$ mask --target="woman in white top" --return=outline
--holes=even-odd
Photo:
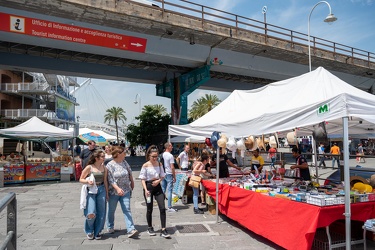
[[[106,145],[104,149],[105,155],[105,159],[107,159],[112,158],[111,149],[111,145]]]
[[[166,229],[166,220],[165,197],[160,184],[165,177],[165,173],[161,164],[158,160],[158,149],[155,145],[151,145],[148,149],[146,153],[146,158],[147,162],[143,164],[139,177],[142,183],[143,191],[144,196],[147,208],[146,217],[148,225],[148,234],[151,236],[155,236],[156,234],[153,228],[152,223],[153,201],[153,197],[156,200],[160,211],[161,227],[162,227],[160,235],[165,238],[169,238],[170,236]]]

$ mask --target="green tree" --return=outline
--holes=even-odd
[[[136,124],[130,124],[127,129],[126,136],[131,145],[135,145],[158,144],[164,142],[166,137],[171,118],[169,114],[166,113],[166,108],[161,105],[147,105],[142,108],[142,113],[134,119],[140,121]]]
[[[210,111],[220,103],[222,101],[215,95],[209,94],[205,94],[205,96],[200,98],[193,102],[193,103],[190,110],[189,111],[189,121],[193,121],[201,117]]]
[[[104,123],[108,122],[109,125],[113,119],[115,125],[117,141],[119,144],[118,127],[118,122],[122,121],[123,122],[125,123],[126,119],[125,114],[126,113],[123,108],[119,107],[113,107],[106,110],[106,114],[104,116]]]
[[[156,111],[163,115],[166,115],[167,114],[167,110],[166,107],[162,106],[164,105],[157,104],[155,105],[153,105]]]

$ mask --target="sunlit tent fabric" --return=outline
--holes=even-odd
[[[43,141],[47,142],[52,141],[68,140],[73,138],[73,132],[68,130],[62,129],[49,124],[45,122],[34,116],[28,120],[12,128],[0,129],[0,137],[10,138],[14,139],[30,141]]]
[[[342,117],[349,116],[349,134],[362,134],[373,133],[375,128],[375,96],[359,89],[343,81],[320,66],[314,71],[289,79],[269,84],[261,88],[250,90],[235,90],[220,104],[204,116],[187,125],[169,125],[169,135],[190,136],[200,136],[209,137],[213,131],[219,131],[229,136],[242,137],[285,131],[298,127],[298,135],[311,135],[313,125],[323,121],[327,122],[326,128],[329,134],[342,134]]]
[[[232,92],[230,96],[207,114],[188,125],[169,125],[169,135],[188,136],[210,136],[214,130],[224,133],[228,136],[241,137],[287,131],[298,128],[297,135],[312,135],[313,126],[325,121],[328,134],[342,134],[343,142],[345,197],[345,217],[346,239],[346,246],[350,247],[350,192],[348,142],[349,134],[373,134],[375,121],[375,96],[359,89],[343,81],[320,66],[314,71],[289,79],[269,84],[259,89],[244,91],[236,90]]]

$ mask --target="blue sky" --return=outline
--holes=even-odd
[[[328,1],[332,9],[332,13],[339,19],[330,25],[323,22],[324,18],[330,13],[327,4],[320,4],[313,10],[310,21],[310,35],[366,51],[375,53],[375,0],[337,0],[333,1]],[[81,119],[102,122],[105,109],[115,106],[121,106],[126,112],[127,124],[135,122],[134,117],[139,114],[139,104],[133,104],[138,93],[137,101],[141,100],[141,106],[157,104],[163,104],[170,112],[170,99],[155,96],[155,85],[111,81],[95,79],[92,79],[92,84],[81,90],[77,91],[77,99],[80,104],[76,109],[76,115],[80,115]],[[267,14],[266,12],[267,23],[292,30],[307,34],[308,17],[312,9],[319,1],[303,0],[224,0],[217,1],[189,0],[192,2],[253,19],[263,21],[262,7],[267,5]],[[196,100],[208,93],[216,94],[223,101],[230,93],[200,90],[198,89],[189,96],[188,103],[189,107]],[[182,5],[183,3],[177,0],[167,1]],[[79,79],[80,82],[85,79]]]

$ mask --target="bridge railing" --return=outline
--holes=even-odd
[[[203,29],[204,24],[207,23],[217,24],[226,26],[231,29],[230,37],[233,33],[237,34],[241,30],[254,32],[264,36],[266,43],[268,38],[275,38],[287,41],[294,45],[296,44],[308,47],[308,35],[300,32],[295,31],[253,19],[202,5],[184,0],[180,0],[180,4],[171,3],[164,0],[153,0],[154,2],[158,2],[163,13],[172,13],[185,16],[192,18],[196,18],[200,21]],[[339,43],[316,37],[310,35],[310,45],[313,52],[315,49],[319,49],[345,56],[349,59],[359,59],[369,62],[375,62],[375,53],[369,52],[361,49],[355,48]]]
[[[17,204],[16,197],[15,193],[12,192],[8,194],[1,200],[0,201],[0,212],[2,212],[6,206],[7,208],[6,216],[7,220],[7,225],[6,223],[7,230],[7,234],[3,242],[0,242],[0,249],[2,250],[4,249],[13,250],[17,249]]]

